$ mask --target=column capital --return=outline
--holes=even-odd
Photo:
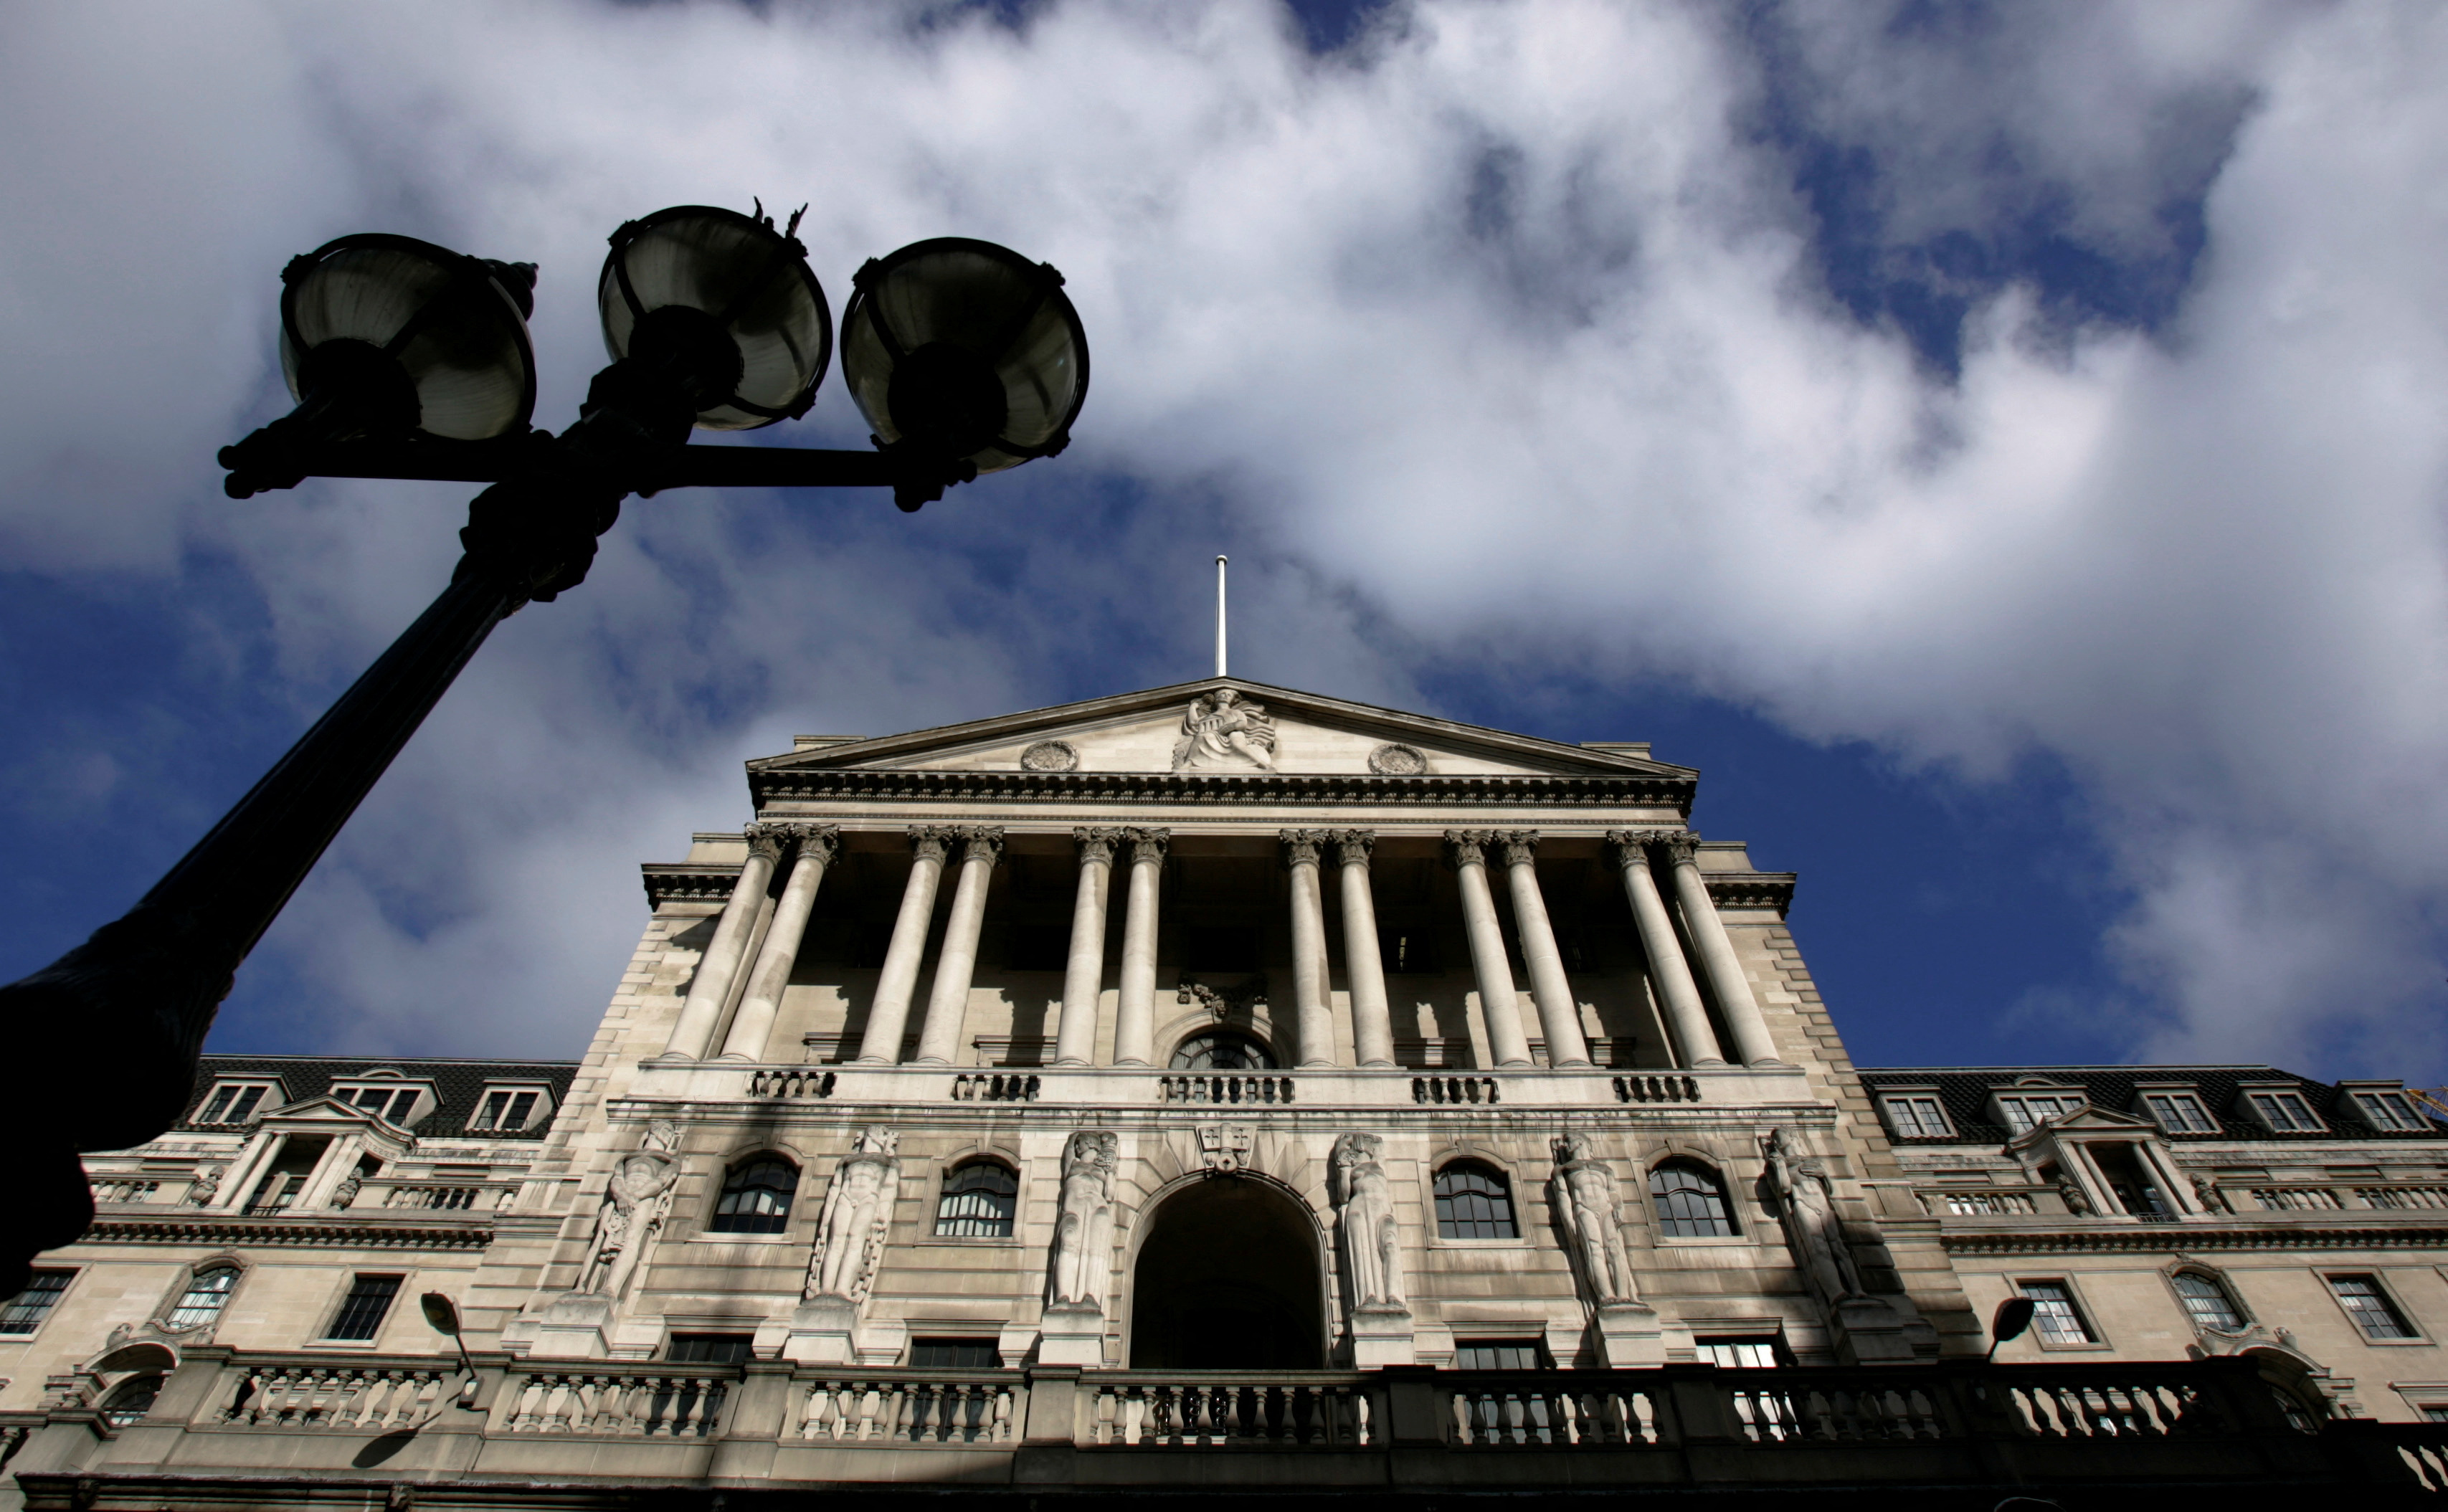
[[[840,829],[837,825],[793,822],[785,822],[768,826],[794,843],[801,859],[812,855],[828,866],[836,858],[840,840]]]
[[[1279,832],[1278,838],[1283,848],[1283,862],[1287,867],[1317,866],[1323,849],[1331,839],[1331,833],[1323,830],[1287,829]]]
[[[743,831],[751,858],[761,857],[771,863],[778,863],[789,837],[787,831],[782,826],[758,823],[747,826]]]
[[[1117,845],[1127,835],[1126,830],[1111,827],[1082,827],[1074,829],[1073,835],[1082,864],[1110,864]]]
[[[1345,866],[1370,864],[1375,832],[1363,830],[1344,830],[1331,833],[1332,842],[1336,846],[1338,861]]]
[[[1654,833],[1648,837],[1650,844],[1663,851],[1671,864],[1692,864],[1695,862],[1696,849],[1702,838],[1694,832],[1683,830]]]
[[[1481,830],[1450,830],[1444,833],[1446,865],[1456,868],[1484,864],[1484,850],[1498,841],[1496,832]]]
[[[1004,842],[1004,830],[999,826],[960,827],[955,833],[964,844],[963,862],[983,860],[990,867],[999,864]]]
[[[1653,848],[1666,850],[1670,861],[1691,860],[1701,838],[1693,831],[1612,831],[1606,836],[1607,842],[1623,852],[1623,860],[1643,859]]]
[[[1512,868],[1535,863],[1535,851],[1540,837],[1539,832],[1532,830],[1501,832],[1495,837],[1497,844],[1501,846],[1505,863]]]
[[[941,861],[946,858],[951,842],[959,836],[960,832],[953,827],[934,826],[910,826],[908,831],[908,839],[916,859]]]
[[[1169,845],[1170,832],[1168,828],[1132,828],[1121,832],[1131,843],[1133,861],[1160,861],[1165,857]]]

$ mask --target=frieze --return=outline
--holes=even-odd
[[[750,773],[753,798],[760,806],[776,801],[1079,802],[1127,801],[1227,805],[1329,803],[1388,806],[1668,806],[1688,814],[1697,778],[1644,774],[1377,776],[1357,775],[1157,773],[944,772],[877,769],[799,769]]]
[[[1950,1254],[1986,1255],[2120,1253],[2190,1253],[2209,1250],[2255,1251],[2266,1250],[2448,1249],[2448,1229],[2438,1226],[2305,1229],[2280,1228],[2229,1229],[2213,1223],[2180,1223],[2086,1232],[1972,1234],[1941,1232],[1941,1242]]]
[[[337,1223],[217,1220],[200,1215],[183,1219],[98,1220],[83,1234],[80,1243],[255,1245],[258,1246],[457,1250],[485,1250],[492,1241],[491,1215],[482,1215],[463,1226],[399,1226],[360,1220]]]

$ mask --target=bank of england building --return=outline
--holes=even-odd
[[[1855,1068],[1786,921],[1798,879],[1689,826],[1699,774],[1631,742],[1567,745],[1223,678],[887,738],[811,737],[747,768],[754,820],[642,869],[650,917],[583,1056],[549,1062],[207,1056],[187,1120],[146,1147],[90,1158],[98,1218],[0,1313],[0,1438],[10,1498],[77,1512],[304,1505],[626,1507],[647,1493],[711,1505],[815,1492],[873,1498],[953,1489],[992,1500],[1271,1493],[1414,1503],[1442,1493],[1727,1495],[1779,1486],[1937,1506],[1966,1486],[2138,1498],[2206,1483],[2352,1484],[2414,1496],[2447,1483],[2448,1132],[2420,1095],[2388,1080],[2324,1083],[2266,1066]],[[1992,1318],[2018,1297],[2033,1323],[1992,1351]]]

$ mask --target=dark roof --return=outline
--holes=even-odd
[[[415,1122],[414,1131],[428,1138],[472,1132],[489,1139],[542,1139],[550,1120],[540,1120],[520,1131],[469,1130],[488,1083],[499,1081],[548,1082],[556,1110],[562,1103],[580,1065],[574,1062],[553,1062],[207,1055],[202,1057],[187,1108],[191,1120],[210,1087],[219,1081],[242,1078],[277,1079],[291,1102],[326,1093],[335,1081],[352,1081],[374,1072],[396,1072],[405,1081],[430,1081],[439,1105]],[[179,1127],[189,1129],[220,1127],[182,1120]]]
[[[2218,1134],[2172,1135],[2175,1139],[2392,1139],[2438,1138],[2448,1130],[2380,1131],[2363,1124],[2346,1103],[2342,1088],[2267,1065],[2017,1066],[1863,1069],[1858,1073],[1867,1087],[1935,1087],[1957,1133],[1945,1138],[1896,1138],[1897,1145],[2002,1144],[2014,1136],[2010,1128],[1988,1120],[1989,1092],[2027,1077],[2081,1088],[2093,1106],[2141,1115],[2136,1089],[2147,1083],[2166,1083],[2194,1089],[2220,1128]],[[2292,1083],[2329,1126],[2326,1132],[2281,1134],[2241,1116],[2240,1092],[2245,1083]]]

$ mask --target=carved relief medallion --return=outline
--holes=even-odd
[[[1020,757],[1020,766],[1026,771],[1055,773],[1076,771],[1080,763],[1079,752],[1070,743],[1058,739],[1037,741],[1024,749]]]
[[[1384,743],[1375,747],[1369,754],[1367,760],[1369,770],[1376,775],[1423,775],[1428,771],[1428,761],[1425,753],[1413,746],[1398,743]]]

